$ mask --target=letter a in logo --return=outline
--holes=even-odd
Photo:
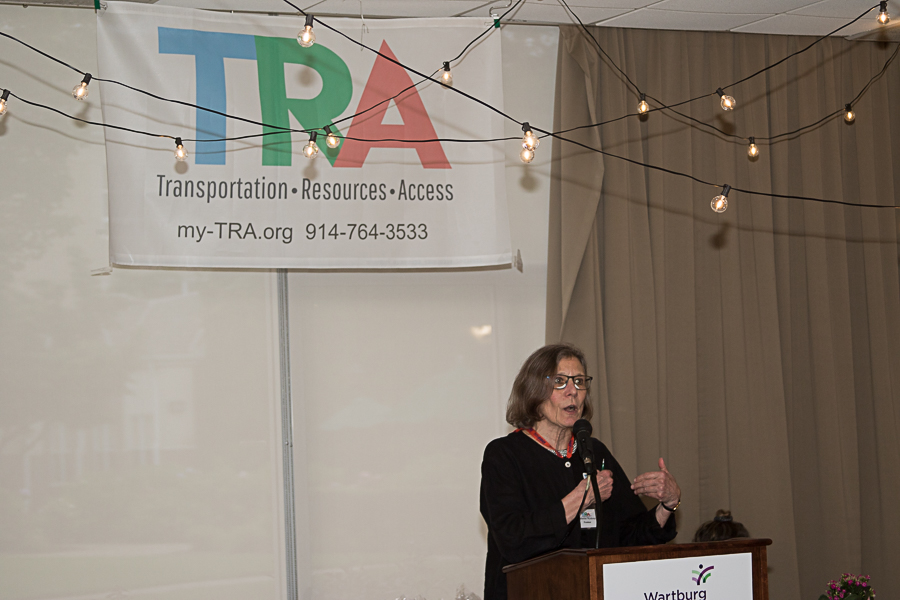
[[[379,51],[382,55],[377,56],[359,103],[357,113],[375,106],[371,111],[353,118],[346,137],[381,141],[358,141],[346,139],[333,166],[356,168],[362,167],[370,149],[374,147],[393,148],[414,148],[423,167],[427,169],[449,169],[451,166],[439,142],[405,142],[401,140],[432,139],[438,137],[419,94],[406,70],[386,57],[397,60],[384,40]],[[406,88],[410,88],[394,100],[403,121],[402,125],[382,124],[389,104],[388,100]]]

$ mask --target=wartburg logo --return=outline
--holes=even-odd
[[[706,582],[711,576],[711,571],[715,568],[712,565],[704,568],[702,564],[697,568],[700,570],[692,570],[692,573],[697,576],[692,577],[692,581],[696,582],[698,586],[702,583],[706,583]]]

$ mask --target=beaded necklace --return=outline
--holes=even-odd
[[[521,431],[536,441],[552,453],[561,458],[571,458],[577,448],[577,442],[573,435],[569,442],[565,453],[559,451],[545,439],[533,428],[520,428],[515,431]]]

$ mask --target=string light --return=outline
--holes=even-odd
[[[181,162],[185,162],[188,157],[188,153],[184,147],[182,141],[182,137],[176,137],[175,140],[176,149],[175,152],[175,157],[177,161]]]
[[[713,211],[717,213],[724,213],[728,205],[727,197],[731,189],[730,185],[726,184],[723,189],[723,193],[713,198],[710,204]]]
[[[443,70],[441,74],[441,83],[448,87],[452,87],[453,79],[449,62],[444,61],[443,64]]]
[[[520,152],[520,158],[522,162],[527,164],[532,162],[534,158],[535,154],[534,150],[526,147]]]
[[[890,17],[887,10],[887,1],[885,0],[880,2],[880,11],[877,20],[880,24],[885,25],[890,21]]]
[[[640,102],[638,106],[638,112],[641,114],[646,114],[650,110],[650,106],[646,101],[646,94],[642,93],[640,95]]]
[[[298,34],[297,39],[298,42],[302,47],[307,48],[313,46],[316,40],[316,36],[313,30],[313,14],[307,14],[306,17],[304,29]]]
[[[532,162],[535,156],[535,149],[540,145],[540,140],[534,134],[528,122],[524,122],[522,125],[522,129],[524,133],[522,140],[522,149],[520,153],[520,158],[522,162],[527,164]]]
[[[845,105],[845,109],[844,120],[848,123],[853,123],[855,119],[855,114],[850,103]]]
[[[305,145],[302,152],[306,157],[310,159],[314,159],[319,153],[319,149],[316,143],[317,132],[314,131],[310,133],[310,139],[307,145]]]
[[[75,87],[72,91],[73,97],[77,100],[84,100],[89,95],[88,86],[92,78],[91,73],[86,73],[81,83]]]
[[[758,157],[759,153],[759,149],[755,142],[755,138],[751,136],[749,139],[748,154],[749,158],[754,158]]]
[[[340,139],[334,134],[330,126],[325,126],[326,138],[326,144],[328,147],[333,149],[338,147],[341,143]]]
[[[722,88],[718,88],[716,92],[720,97],[720,102],[721,106],[724,110],[729,111],[733,109],[736,105],[735,99],[731,96],[725,94]]]
[[[539,144],[539,140],[530,130],[530,128],[523,127],[523,130],[526,130],[526,134],[531,134],[531,141],[527,139],[530,137],[526,135],[523,141],[523,150],[520,154],[524,162],[531,162],[534,157],[534,148]],[[109,127],[146,135],[156,135],[150,133],[116,126],[103,123],[96,123],[89,121],[85,121],[82,119],[61,113],[69,118],[91,124],[92,125],[99,125],[105,127]],[[723,104],[723,108],[726,110],[731,110],[736,104],[734,98],[730,96],[725,96],[723,88],[718,88],[717,93],[719,94]],[[698,179],[689,174],[676,172],[663,169],[650,164],[640,163],[644,166],[650,168],[663,170],[675,175],[678,175],[690,178],[701,183],[710,184],[710,183]],[[5,101],[11,93],[7,90],[3,90],[2,98],[0,101],[0,114],[4,114],[6,107],[6,103]],[[820,202],[827,202],[842,203],[835,201],[831,200],[827,200],[815,198],[811,198],[799,196],[789,196],[792,198],[796,198],[804,200],[812,200]],[[760,73],[771,68],[793,56],[808,49],[817,42],[815,42],[803,50],[790,55],[781,61],[763,69]],[[569,140],[560,136],[559,134],[566,133],[568,130],[562,131],[551,134],[563,141],[569,142],[573,142],[573,140]],[[900,50],[900,45],[891,57],[885,64],[882,70],[881,75],[887,67],[891,62],[891,61],[896,55],[898,50]],[[732,189],[730,186],[726,186],[724,193],[721,197],[725,202],[727,208],[727,196],[728,192]],[[497,109],[479,101],[477,98],[472,98],[477,101],[491,108],[502,115],[507,118],[512,118],[507,115],[501,112]],[[423,77],[427,80],[430,79],[428,76],[422,74],[415,71],[404,65],[399,65]],[[845,118],[848,118],[848,121],[852,121],[852,117],[855,117],[850,110],[850,106],[848,103],[847,108],[850,115],[845,115]],[[307,20],[309,27],[311,33],[313,19],[311,15],[307,15]],[[307,146],[315,144],[316,135],[314,131],[310,138],[310,142]],[[60,112],[60,111],[41,105],[34,103],[28,102],[27,100],[24,102],[38,106],[42,108],[47,108],[56,112]],[[234,118],[242,120],[248,120],[240,117],[235,117],[222,113],[218,113],[228,118]],[[592,148],[588,148],[590,149],[617,158],[623,158],[610,154]],[[146,94],[153,96],[154,95],[139,89],[131,88],[138,92]],[[870,11],[867,11],[861,15],[854,20],[850,24],[854,23]],[[762,194],[764,195],[768,195],[774,198],[777,197],[788,197],[775,194]],[[181,146],[182,156],[187,157],[187,152]],[[0,31],[0,35],[19,41],[12,37],[6,34],[2,34]],[[472,141],[474,142],[479,140],[447,140],[445,141]],[[170,100],[156,96],[153,97],[159,98],[158,99],[171,102]],[[742,192],[751,193],[759,193],[746,190],[741,190]],[[516,6],[517,6],[525,0],[519,0],[516,2]],[[209,110],[199,106],[196,106],[196,108],[204,110]],[[590,126],[594,126],[601,125],[604,123],[597,123]],[[115,81],[110,82],[121,85],[125,85]],[[315,146],[315,153],[317,154],[318,150],[318,146]],[[867,205],[863,205],[855,204],[852,206],[869,206]],[[48,57],[50,58],[58,62],[62,62],[57,59],[53,59],[53,57]],[[371,50],[372,49],[360,44],[362,46],[367,49]],[[481,141],[487,142],[492,140],[480,140]],[[882,2],[882,4],[886,7],[886,2]],[[694,101],[692,100],[689,100],[682,103]],[[863,92],[860,93],[860,95],[867,90],[863,89]],[[869,82],[874,81],[875,77]],[[740,83],[745,80],[743,80],[736,83]],[[67,65],[68,66],[74,69],[74,67]],[[16,98],[21,100],[17,95]],[[829,117],[834,115],[833,112]],[[499,22],[495,25],[499,26]],[[481,36],[475,40],[476,42]],[[759,73],[752,75],[754,76],[759,74]],[[347,118],[352,118],[352,114],[351,117],[344,117]],[[662,107],[665,108],[672,108],[670,107]],[[350,39],[346,34],[344,37],[348,37]],[[178,138],[179,143],[180,142],[180,138]],[[730,87],[729,85],[724,87]],[[249,137],[248,135],[243,137]],[[441,141],[440,139],[435,141]],[[771,138],[765,138],[768,139],[773,139]],[[82,83],[87,83],[86,81]],[[866,88],[869,86],[867,84]],[[695,99],[700,99],[699,97]],[[211,112],[216,112],[215,110]],[[784,135],[783,133],[779,135]],[[526,144],[526,139],[528,141]],[[581,143],[577,145],[582,145]],[[582,128],[580,127],[575,129]],[[337,139],[337,136],[334,137]],[[729,105],[726,107],[725,105]],[[722,210],[724,211],[724,207]],[[327,25],[324,26],[328,27]],[[313,38],[314,41],[314,35]]]
[[[522,141],[522,145],[524,149],[531,150],[532,152],[540,145],[540,141],[534,134],[528,122],[523,122],[522,128],[524,135]]]

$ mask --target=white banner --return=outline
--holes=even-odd
[[[752,555],[748,553],[632,562],[603,565],[604,598],[618,600],[752,600]]]
[[[327,20],[329,25],[385,55],[380,56],[317,24],[315,45],[305,48],[296,42],[303,18],[228,14],[110,1],[98,17],[98,76],[191,104],[197,104],[246,121],[152,98],[115,84],[101,84],[104,123],[151,133],[183,138],[188,160],[176,162],[174,141],[107,128],[111,263],[119,265],[194,267],[292,268],[398,268],[459,267],[509,264],[511,259],[502,143],[418,142],[437,138],[478,139],[503,137],[502,116],[434,82],[411,87],[423,79],[392,62],[389,57],[429,76],[490,25],[483,19]],[[453,85],[494,106],[503,108],[500,33],[493,30],[452,66]],[[310,135],[278,128],[318,129],[318,156],[311,161],[302,153]],[[347,138],[334,150],[325,144],[325,125]]]

